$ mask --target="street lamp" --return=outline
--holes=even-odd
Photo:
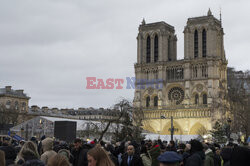
[[[173,123],[173,116],[171,116],[171,128],[169,128],[169,130],[171,134],[171,141],[173,141],[173,136],[175,131],[179,132],[178,131],[178,128],[174,128]]]

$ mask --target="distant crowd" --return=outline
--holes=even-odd
[[[250,166],[250,148],[247,146],[241,146],[230,142],[222,147],[218,144],[201,142],[197,140],[191,140],[186,143],[180,143],[176,144],[173,140],[169,142],[160,140],[147,140],[139,142],[133,141],[107,142],[94,140],[86,142],[78,138],[72,143],[68,143],[64,141],[57,141],[52,138],[46,138],[44,135],[39,141],[34,136],[28,141],[12,141],[8,138],[5,138],[0,144],[0,166]]]

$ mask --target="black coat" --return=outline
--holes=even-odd
[[[1,150],[5,152],[5,154],[6,166],[12,164],[14,164],[14,161],[16,157],[16,153],[15,149],[11,146],[1,146],[0,149]]]
[[[134,154],[130,164],[130,166],[143,166],[142,160],[140,156]],[[122,157],[122,161],[121,166],[128,166],[127,159],[128,161],[128,155],[126,152]]]
[[[205,154],[203,151],[199,151],[197,152],[196,152],[190,155],[191,156],[186,159],[186,165],[184,166],[204,166]]]
[[[233,148],[230,160],[230,166],[249,166],[250,164],[250,149],[244,147],[240,147],[238,146]]]
[[[73,166],[88,166],[87,153],[89,148],[84,146],[82,147],[77,151],[75,150],[72,151],[72,154],[74,158],[73,162]]]

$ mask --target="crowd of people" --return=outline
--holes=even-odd
[[[74,140],[74,142],[69,144],[63,141],[57,141],[52,138],[47,138],[44,136],[38,141],[34,136],[28,141],[23,140],[18,142],[12,141],[8,138],[5,138],[3,142],[0,142],[0,166],[250,166],[250,151],[249,147],[240,146],[230,142],[222,147],[218,144],[214,143],[206,143],[194,139],[186,143],[180,143],[176,144],[173,140],[169,142],[160,140],[150,141],[152,140],[145,140],[140,142],[132,141],[111,142],[97,141],[95,140],[86,142],[78,138]]]

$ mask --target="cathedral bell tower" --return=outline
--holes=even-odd
[[[191,18],[189,18],[185,27],[184,32],[184,59],[188,60],[188,59],[211,58],[211,57],[225,60],[225,55],[223,41],[224,32],[221,24],[221,20],[216,19],[212,14],[212,13],[209,8],[209,10],[206,16]]]
[[[149,63],[153,63],[171,61],[175,61],[177,57],[177,46],[176,48],[177,36],[176,38],[174,27],[164,22],[158,22],[154,23],[146,24],[144,18],[139,28],[139,32],[137,38],[137,52],[137,62],[138,64]]]

